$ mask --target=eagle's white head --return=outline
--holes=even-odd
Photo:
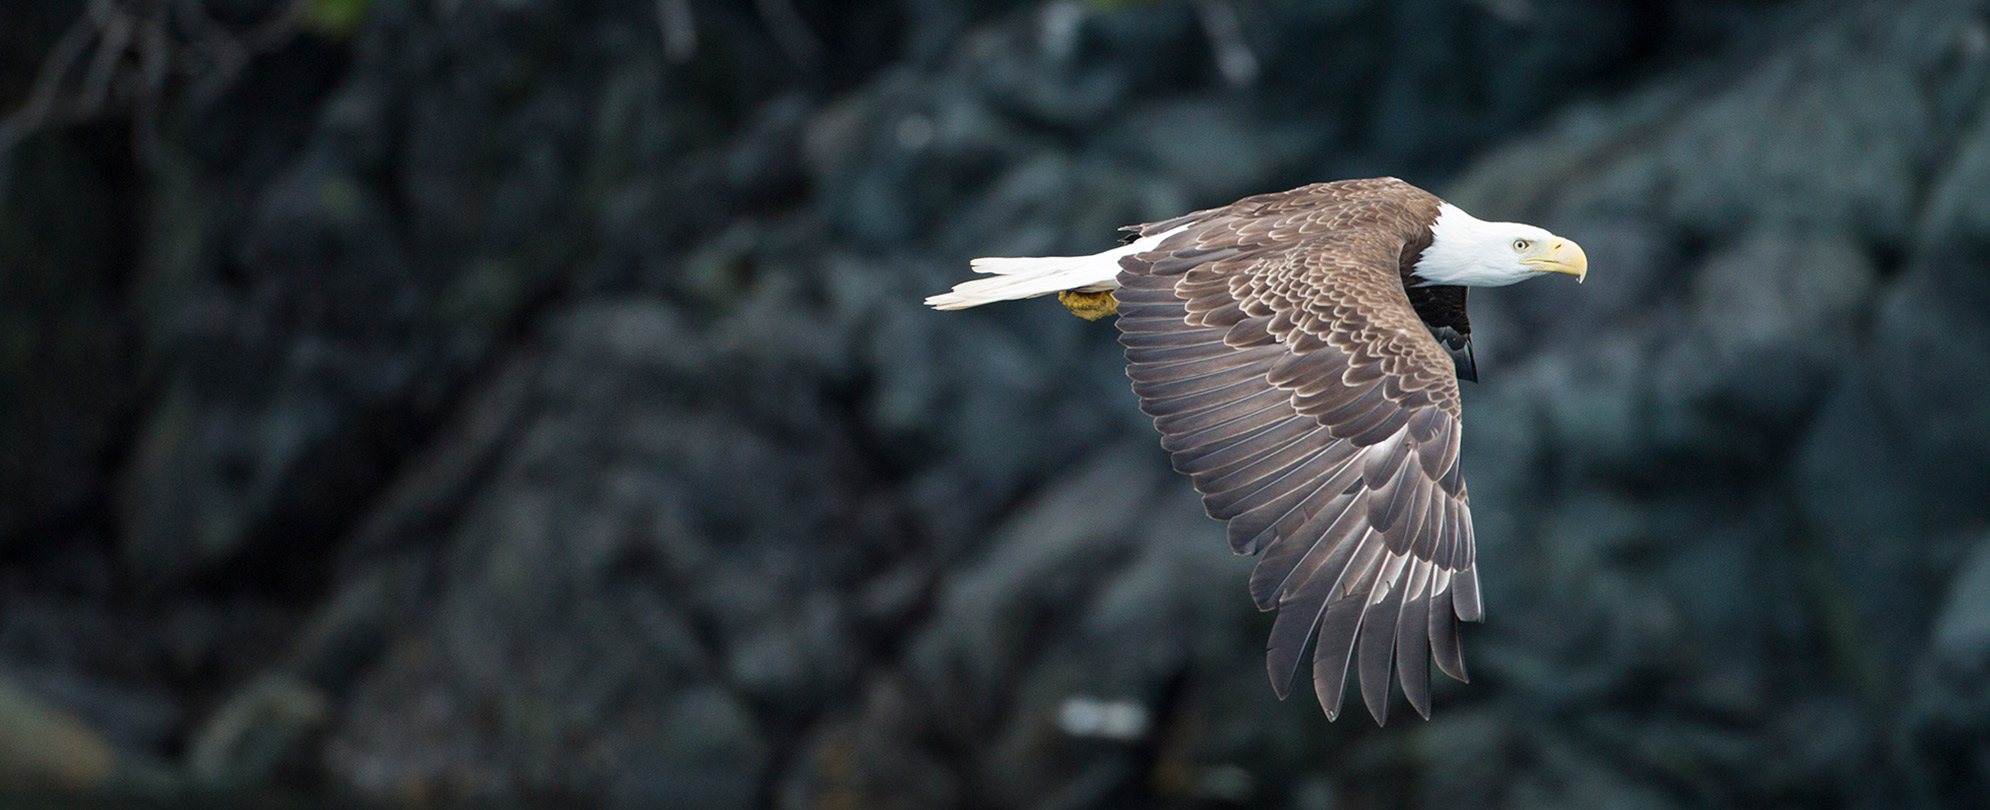
[[[1562,273],[1576,276],[1579,282],[1586,278],[1587,258],[1578,244],[1541,228],[1520,223],[1483,221],[1448,203],[1441,204],[1439,217],[1431,224],[1432,242],[1423,252],[1414,271],[1428,285],[1505,286],[1546,273]]]

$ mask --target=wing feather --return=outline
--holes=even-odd
[[[1288,416],[1251,429],[1239,432],[1228,437],[1171,451],[1175,467],[1178,471],[1189,474],[1211,471],[1254,459],[1276,450],[1300,435],[1321,428],[1302,417]]]
[[[1127,318],[1121,318],[1121,343],[1129,348],[1164,348],[1197,345],[1210,342],[1221,343],[1225,330],[1217,328],[1196,329],[1170,332],[1162,331],[1158,319],[1154,320],[1155,328],[1140,334],[1130,334],[1126,332]]]
[[[1142,396],[1160,399],[1186,396],[1229,387],[1238,383],[1263,381],[1263,368],[1257,363],[1243,362],[1192,376],[1167,378],[1162,376],[1180,370],[1174,366],[1151,366],[1141,382],[1135,384],[1136,393]],[[1210,360],[1187,364],[1210,369]]]
[[[1256,410],[1242,409],[1238,412],[1222,414],[1222,419],[1206,426],[1198,426],[1187,432],[1163,436],[1162,445],[1164,449],[1173,451],[1219,443],[1284,421],[1298,419],[1286,402],[1274,401]]]
[[[1435,565],[1426,559],[1412,557],[1412,571],[1396,628],[1396,668],[1405,697],[1422,718],[1428,719],[1430,715],[1430,689],[1429,666],[1432,653],[1428,615],[1431,611],[1431,599],[1426,591],[1432,583]]]
[[[1315,650],[1315,692],[1330,720],[1338,718],[1348,672],[1354,660],[1356,642],[1373,602],[1366,596],[1381,586],[1386,567],[1379,563],[1381,545],[1378,535],[1370,531],[1364,540],[1362,554],[1350,568],[1356,575],[1349,593],[1341,593],[1327,612]]]
[[[1275,531],[1292,519],[1303,521],[1356,480],[1359,473],[1355,463],[1359,458],[1341,447],[1329,446],[1322,453],[1246,494],[1241,490],[1207,496],[1206,503],[1213,517],[1230,521],[1228,532],[1235,547],[1240,543],[1254,549],[1274,538],[1266,533]]]
[[[1296,538],[1280,541],[1253,572],[1253,590],[1264,592],[1259,603],[1275,605],[1301,592],[1324,571],[1330,572],[1330,581],[1338,582],[1357,547],[1350,539],[1381,538],[1367,525],[1364,512],[1337,501],[1317,511],[1300,524],[1300,529],[1309,530],[1302,541]],[[1351,503],[1357,496],[1340,496]]]
[[[1224,424],[1256,414],[1266,408],[1280,409],[1279,416],[1283,417],[1291,415],[1289,400],[1274,389],[1268,389],[1232,402],[1220,403],[1214,407],[1155,417],[1156,425],[1166,425],[1163,429],[1163,438],[1189,434]]]
[[[1410,560],[1407,555],[1391,552],[1377,586],[1380,591],[1369,598],[1371,612],[1375,614],[1371,624],[1364,622],[1358,641],[1359,647],[1357,655],[1363,701],[1379,725],[1386,722],[1395,655],[1396,631],[1405,597],[1404,581]]]
[[[1469,680],[1462,654],[1459,619],[1449,607],[1449,599],[1454,592],[1448,590],[1452,575],[1439,564],[1434,563],[1437,567],[1429,614],[1427,618],[1432,660],[1446,675],[1462,682]]]

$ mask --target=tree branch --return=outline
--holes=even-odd
[[[255,56],[281,48],[295,35],[305,0],[283,0],[269,17],[240,33],[214,21],[201,0],[92,0],[50,48],[39,67],[29,94],[19,108],[0,118],[0,153],[5,153],[36,132],[52,127],[67,126],[128,109],[135,117],[134,138],[141,155],[157,156],[157,120],[177,75],[191,79],[195,106],[202,106],[234,84],[240,72]]]

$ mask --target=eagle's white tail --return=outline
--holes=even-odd
[[[1122,257],[1150,250],[1181,228],[1142,238],[1123,246],[1088,256],[1032,257],[989,257],[972,259],[970,269],[993,277],[972,280],[955,285],[952,291],[927,298],[924,303],[937,309],[958,310],[998,301],[1023,299],[1069,290],[1096,292],[1118,289],[1119,261]]]

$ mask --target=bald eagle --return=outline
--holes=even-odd
[[[1310,640],[1314,692],[1330,720],[1338,717],[1350,666],[1358,668],[1362,699],[1378,724],[1385,722],[1392,674],[1419,715],[1430,716],[1429,663],[1455,679],[1466,680],[1458,622],[1482,620],[1467,489],[1460,470],[1460,378],[1476,380],[1465,306],[1467,287],[1504,286],[1553,272],[1586,278],[1587,258],[1578,244],[1528,224],[1483,221],[1398,178],[1375,178],[1315,184],[1133,227],[1129,244],[1090,256],[975,259],[972,268],[993,277],[963,283],[925,303],[948,310],[1056,293],[1073,313],[1092,319],[1115,313],[1133,387],[1178,471],[1191,477],[1210,517],[1224,521],[1233,551],[1259,556],[1249,586],[1260,610],[1277,609],[1266,660],[1274,691],[1286,698]]]

